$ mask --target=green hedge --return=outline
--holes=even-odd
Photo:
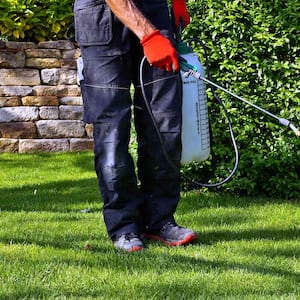
[[[190,1],[189,6],[193,19],[191,24],[185,31],[185,38],[197,37],[206,45],[209,58],[209,69],[213,80],[231,91],[264,108],[277,115],[290,120],[296,125],[300,125],[300,11],[300,4],[299,0],[257,1],[239,0],[233,1],[217,0],[199,0],[194,2]],[[223,186],[223,190],[251,195],[283,196],[300,199],[300,141],[292,131],[281,125],[275,120],[247,105],[223,93],[218,93],[229,111],[240,152],[240,163],[233,181]],[[227,176],[233,164],[233,152],[224,114],[209,92],[210,113],[213,135],[213,149],[217,166],[215,170],[215,176],[211,181],[217,181]],[[196,179],[204,181],[211,171],[211,162],[186,167],[186,172]],[[195,49],[203,58],[203,50],[195,44]]]
[[[199,38],[206,45],[209,57],[209,67],[212,79],[231,91],[268,110],[275,114],[293,121],[298,127],[300,123],[300,17],[300,0],[273,1],[245,0],[226,1],[222,0],[189,0],[188,5],[193,21],[184,32],[186,39],[194,37]],[[300,183],[299,179],[300,157],[299,139],[288,129],[278,124],[275,120],[223,93],[219,93],[229,111],[240,152],[240,163],[233,180],[222,187],[222,190],[242,194],[275,196],[300,199]],[[38,41],[64,38],[67,26],[73,22],[73,1],[65,0],[38,1],[34,0],[0,0],[0,37],[11,40],[26,41]],[[194,164],[184,168],[183,172],[197,180],[203,181],[212,176],[212,182],[225,178],[233,165],[234,156],[230,141],[226,119],[220,107],[209,92],[209,104],[213,138],[213,148],[216,168],[213,175],[211,159],[201,164]],[[195,49],[204,61],[202,47],[195,45]],[[183,182],[183,188],[192,188],[188,182]]]
[[[1,0],[0,5],[0,38],[15,41],[31,41],[36,42],[40,41],[62,39],[65,35],[66,29],[73,21],[73,1],[69,0],[49,0],[45,1],[41,0]]]

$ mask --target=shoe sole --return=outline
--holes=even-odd
[[[144,248],[139,246],[135,246],[127,250],[124,251],[128,252],[133,252],[142,251],[143,249]]]
[[[144,234],[144,237],[148,239],[153,240],[159,241],[165,244],[165,245],[172,246],[179,246],[184,245],[190,243],[198,238],[198,236],[197,234],[193,234],[189,235],[184,239],[179,241],[172,242],[165,240],[159,236],[150,234]]]

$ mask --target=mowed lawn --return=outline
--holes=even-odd
[[[146,243],[146,249],[140,253],[123,253],[115,249],[107,237],[102,216],[102,205],[93,166],[93,156],[91,152],[77,153],[45,154],[0,154],[0,299],[300,299],[300,209],[298,199],[292,200],[236,197],[208,192],[195,191],[184,193],[176,214],[177,223],[195,229],[199,234],[199,240],[193,244],[186,247],[166,247],[157,242]],[[88,243],[92,249],[84,249]]]

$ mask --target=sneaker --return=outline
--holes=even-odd
[[[145,238],[153,240],[158,240],[169,246],[175,246],[184,245],[189,243],[197,239],[198,236],[197,233],[192,230],[179,226],[176,223],[172,222],[168,222],[157,232],[153,232],[146,233],[144,234]]]
[[[139,236],[133,233],[125,233],[127,234],[123,234],[115,241],[114,242],[114,246],[118,249],[122,250],[126,252],[130,252],[139,251],[143,249],[144,247],[143,241],[141,240]]]

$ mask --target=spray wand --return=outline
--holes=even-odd
[[[219,182],[215,183],[204,183],[196,182],[187,177],[183,175],[186,179],[197,186],[211,188],[220,186],[227,182],[231,180],[237,169],[239,161],[238,147],[237,146],[232,127],[229,115],[224,105],[215,92],[214,87],[219,89],[225,92],[235,98],[251,106],[275,119],[279,120],[279,123],[290,128],[296,135],[296,136],[300,136],[300,132],[289,120],[279,117],[263,108],[257,105],[252,103],[245,99],[235,94],[221,86],[204,77],[197,68],[196,66],[190,64],[179,54],[180,69],[183,73],[183,77],[189,77],[190,75],[199,80],[201,80],[209,84],[213,93],[215,97],[219,102],[223,108],[225,113],[228,120],[229,129],[231,138],[235,152],[235,163],[233,168],[228,176],[224,179]],[[146,60],[146,57],[144,57],[140,65],[140,77],[141,89],[146,106],[150,116],[152,120],[163,150],[166,159],[172,168],[179,170],[178,166],[174,164],[169,155],[165,147],[164,142],[155,119],[153,115],[149,104],[147,98],[144,88],[143,75],[143,66]],[[178,46],[182,42],[181,37],[182,28],[180,25],[175,32],[175,40]],[[208,66],[207,55],[206,57],[206,66],[208,70]],[[202,43],[197,39],[192,39],[189,41],[196,41]],[[205,47],[204,50],[206,52]]]
[[[253,107],[262,112],[279,121],[279,123],[290,128],[296,135],[296,136],[300,136],[300,131],[289,120],[279,117],[272,113],[264,109],[257,105],[252,103],[245,99],[235,94],[221,86],[215,83],[201,75],[198,71],[196,67],[189,64],[182,58],[180,58],[180,64],[181,70],[183,70],[187,76],[191,75],[197,79],[202,80],[210,85],[215,87],[223,91],[237,99]]]

